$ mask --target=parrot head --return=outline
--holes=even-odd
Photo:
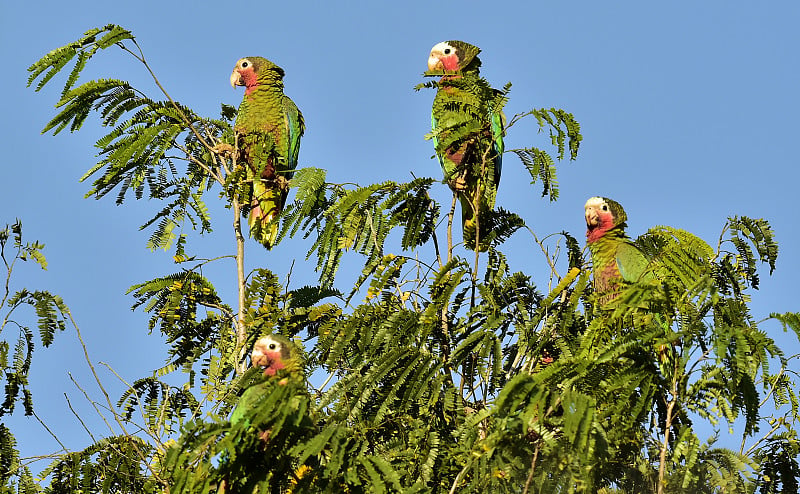
[[[593,197],[588,199],[585,205],[585,217],[587,228],[587,238],[589,242],[594,241],[601,237],[609,230],[613,228],[620,227],[624,228],[627,216],[621,205],[615,201],[604,197]]]
[[[454,40],[437,43],[431,50],[427,64],[429,72],[453,72],[467,70],[477,70],[481,63],[477,56],[481,49],[466,42]]]
[[[285,337],[280,335],[268,335],[257,340],[253,348],[251,356],[253,366],[260,366],[264,368],[264,375],[275,376],[278,371],[285,369],[290,365],[291,361],[295,361],[298,357],[295,345],[292,341]]]
[[[282,68],[270,61],[262,57],[246,57],[238,60],[234,68],[230,77],[230,82],[232,87],[241,86],[246,86],[246,93],[248,93],[264,81],[266,77],[270,77],[272,80],[276,79],[281,80],[285,74]]]

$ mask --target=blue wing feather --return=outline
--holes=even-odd
[[[290,171],[286,175],[288,179],[293,175],[292,171],[296,169],[298,161],[300,137],[303,135],[305,126],[301,112],[290,98],[284,96],[283,103],[285,125],[288,131],[287,148],[286,152],[287,165]]]

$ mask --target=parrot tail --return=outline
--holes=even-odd
[[[277,217],[281,211],[286,194],[279,189],[264,189],[259,195],[254,195],[248,219],[250,232],[250,236],[260,242],[265,248],[270,249],[275,245],[277,240],[279,223]]]
[[[476,232],[476,224],[478,227],[479,236],[478,234],[479,251],[483,252],[487,251],[491,243],[489,239],[491,231],[491,219],[490,215],[491,211],[485,204],[481,204],[481,213],[476,220],[473,205],[465,195],[460,195],[460,199],[462,212],[462,219],[463,239],[466,247],[471,250],[475,250]]]

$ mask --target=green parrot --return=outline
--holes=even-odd
[[[594,291],[599,294],[612,291],[612,293],[604,299],[609,300],[616,296],[613,292],[616,286],[624,282],[631,283],[651,279],[653,275],[645,270],[650,262],[645,255],[631,240],[625,233],[627,216],[621,205],[615,201],[602,197],[592,197],[585,203],[585,218],[587,226],[587,244],[591,253],[594,284]]]
[[[296,344],[283,335],[266,335],[255,342],[251,355],[252,367],[263,367],[263,375],[270,378],[278,378],[278,385],[285,386],[290,383],[303,383],[303,368],[301,352]],[[240,399],[230,418],[231,424],[237,424],[243,421],[257,407],[261,405],[263,400],[266,395],[265,390],[274,385],[274,379],[267,380],[249,387],[245,390]]]
[[[489,213],[494,207],[501,174],[505,117],[501,110],[497,108],[499,91],[492,88],[479,74],[480,60],[478,56],[479,48],[462,41],[453,40],[438,43],[432,49],[429,56],[426,75],[442,75],[432,107],[431,117],[435,150],[444,173],[444,178],[461,202],[464,244],[471,249],[475,250],[476,236],[479,250],[483,251],[488,248],[487,236],[491,230]]]
[[[305,436],[313,430],[314,423],[310,415],[311,404],[305,383],[301,348],[288,338],[275,334],[262,337],[254,344],[251,355],[252,367],[241,379],[251,382],[239,399],[230,417],[228,433],[217,445],[221,450],[218,472],[220,478],[216,488],[217,494],[236,492],[257,492],[254,487],[269,481],[270,470],[267,466],[275,467],[277,471],[289,466],[282,462],[292,461],[290,456],[277,457],[273,454],[287,443]],[[259,372],[263,376],[254,376],[253,372]]]
[[[231,86],[245,86],[245,94],[239,107],[234,129],[237,136],[239,156],[246,166],[245,173],[249,195],[246,199],[250,206],[248,221],[251,236],[270,249],[276,242],[278,230],[277,215],[282,211],[288,192],[288,183],[297,165],[300,139],[304,132],[305,126],[302,114],[294,103],[283,91],[283,69],[263,57],[249,57],[238,60],[230,78]]]

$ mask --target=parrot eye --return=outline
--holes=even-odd
[[[244,61],[241,63],[241,67],[243,68],[247,68],[249,65],[250,64],[246,61]]]
[[[605,211],[609,210],[608,209],[608,206],[605,204],[602,205],[602,210]]]
[[[271,343],[270,345],[269,343],[269,349],[271,350],[275,350],[275,349],[277,345],[275,343]]]
[[[449,55],[451,53],[451,49],[450,48],[446,48],[444,51],[444,54]]]

